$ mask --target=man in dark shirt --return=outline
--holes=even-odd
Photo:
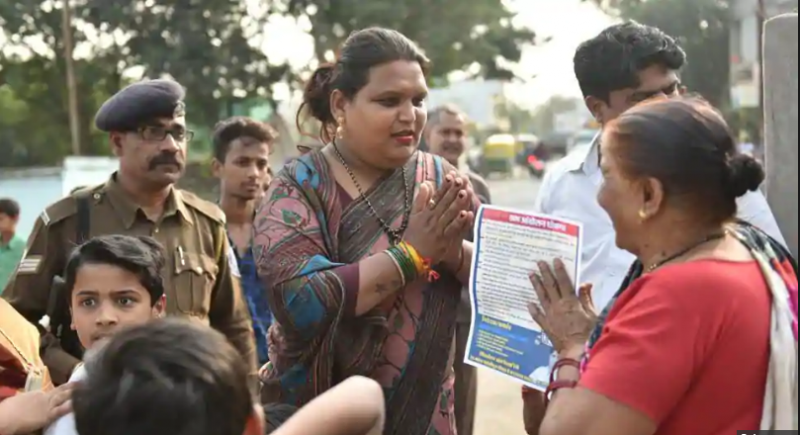
[[[469,291],[464,287],[458,314],[456,332],[456,360],[454,366],[456,376],[455,393],[455,410],[458,435],[472,435],[474,420],[477,390],[477,372],[475,368],[463,363],[468,339],[472,313]],[[466,148],[466,117],[457,107],[450,105],[445,105],[437,108],[429,113],[424,139],[428,152],[441,156],[458,169],[460,159]],[[483,204],[489,204],[491,199],[487,183],[479,176],[469,171],[465,170],[475,193]]]

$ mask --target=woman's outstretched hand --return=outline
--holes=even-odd
[[[537,295],[540,303],[531,303],[528,307],[530,313],[534,320],[540,326],[552,343],[556,351],[560,352],[578,347],[583,349],[597,321],[597,314],[591,295],[591,284],[584,284],[577,293],[562,260],[556,260],[552,268],[545,262],[539,262],[539,272],[532,272],[529,277]]]

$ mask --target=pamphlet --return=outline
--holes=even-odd
[[[530,273],[538,270],[537,262],[544,261],[551,265],[556,258],[562,260],[573,282],[578,282],[580,268],[582,227],[579,223],[545,215],[484,205],[477,211],[470,285],[472,321],[465,362],[475,367],[486,368],[511,378],[529,387],[545,392],[549,379],[550,370],[555,361],[552,345],[539,326],[533,320],[528,310],[528,303],[538,303],[538,298],[529,278]]]

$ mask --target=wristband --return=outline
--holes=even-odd
[[[566,388],[571,389],[575,388],[578,384],[578,382],[573,380],[557,380],[550,384],[545,392],[544,398],[545,400],[545,406],[548,406],[550,402],[551,396],[553,394],[559,390]]]
[[[580,370],[580,362],[573,359],[565,358],[557,361],[554,365],[551,372],[550,377],[550,383],[556,382],[556,378],[558,370],[563,367],[567,366],[568,367],[573,367]]]

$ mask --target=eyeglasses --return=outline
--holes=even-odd
[[[138,129],[139,136],[144,140],[150,142],[160,142],[165,140],[169,134],[176,142],[184,143],[192,140],[194,136],[194,132],[181,127],[175,127],[169,128],[158,126],[145,126]]]

